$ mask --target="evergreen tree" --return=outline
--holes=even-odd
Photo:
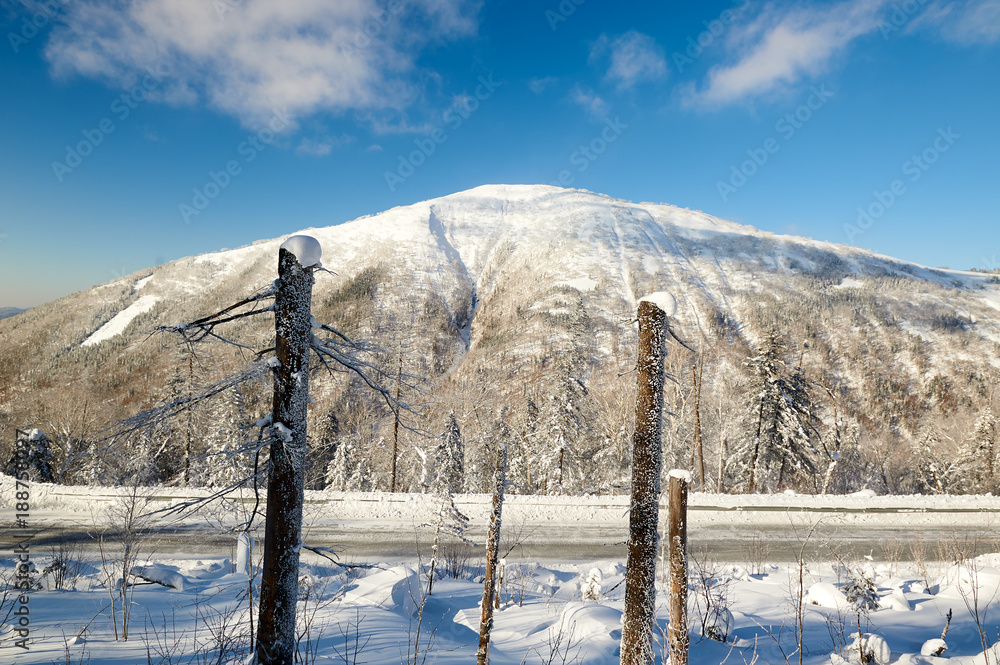
[[[252,424],[242,386],[237,386],[226,391],[223,396],[212,404],[211,419],[212,426],[205,440],[204,464],[199,464],[200,471],[191,473],[193,481],[198,484],[213,487],[227,487],[252,474],[254,463],[250,425]]]
[[[966,492],[983,493],[992,492],[997,488],[996,477],[996,453],[997,421],[988,406],[975,424],[972,440],[962,448],[956,464],[961,478],[961,489]]]
[[[535,490],[532,471],[535,467],[534,445],[536,440],[539,412],[534,400],[529,397],[526,401],[524,410],[520,413],[511,435],[511,445],[509,451],[509,464],[507,476],[511,493],[518,494],[532,494]]]
[[[731,460],[731,471],[735,477],[745,477],[747,492],[779,490],[789,477],[810,475],[816,472],[812,457],[816,452],[811,440],[815,432],[812,402],[807,387],[807,382],[800,369],[788,370],[782,358],[784,346],[773,331],[746,364],[751,374],[751,399],[748,410],[744,435]]]
[[[493,491],[496,456],[501,448],[509,450],[512,437],[511,429],[507,423],[509,416],[509,410],[504,406],[498,419],[491,416],[492,423],[487,425],[476,438],[474,450],[474,463],[471,468],[466,470],[466,491],[472,493],[489,493]]]
[[[950,463],[939,458],[940,448],[940,436],[934,428],[928,426],[913,445],[918,475],[919,491],[935,493],[945,493],[955,467]]]
[[[327,484],[326,478],[338,445],[341,434],[341,425],[335,411],[331,409],[316,427],[309,430],[316,433],[311,442],[306,461],[306,488],[311,489],[324,489]]]
[[[435,467],[435,474],[434,483],[436,491],[445,491],[451,493],[459,492],[463,489],[464,475],[464,447],[460,429],[453,409],[450,414],[444,431],[440,438],[434,455]]]
[[[582,405],[587,390],[582,381],[575,376],[571,364],[565,360],[558,365],[556,389],[546,402],[541,414],[537,435],[539,447],[539,474],[542,491],[547,494],[560,494],[573,488],[572,468],[575,457],[580,451],[586,428]]]
[[[351,437],[343,437],[337,442],[326,472],[326,488],[337,491],[367,491],[371,489],[370,472],[367,462],[363,455],[358,454],[355,444]]]

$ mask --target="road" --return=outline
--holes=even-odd
[[[1000,551],[996,526],[1000,517],[1000,499],[989,497],[816,497],[812,496],[742,497],[692,494],[689,516],[689,548],[693,555],[722,563],[745,565],[762,558],[772,562],[793,561],[802,550],[808,560],[852,559],[870,554],[877,560],[911,560],[916,550],[929,560],[950,559],[956,550]],[[433,518],[434,498],[427,495],[374,493],[362,494],[311,492],[307,494],[305,537],[309,547],[333,547],[344,561],[396,560],[428,555],[434,529],[422,525]],[[541,561],[625,560],[627,531],[627,497],[556,497],[510,496],[505,506],[504,525],[508,558]],[[104,516],[106,507],[122,500],[116,489],[52,488],[37,491],[32,513],[32,550],[44,552],[61,541],[74,541],[88,550],[96,549],[96,535],[104,530],[108,538],[115,539],[115,525]],[[255,501],[249,496],[226,506],[157,522],[150,527],[148,549],[162,556],[231,556],[235,537],[225,532],[239,522]],[[473,542],[484,542],[489,512],[489,496],[459,494],[455,503],[472,519],[468,535]],[[144,498],[147,510],[157,510],[198,495],[198,491],[158,488]],[[0,548],[9,552],[15,535],[8,527],[0,533]],[[5,523],[8,512],[0,503],[0,522]]]

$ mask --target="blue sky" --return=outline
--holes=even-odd
[[[668,202],[764,229],[856,245],[933,266],[992,268],[1000,257],[1000,219],[995,202],[1000,167],[1000,0],[847,0],[840,2],[608,2],[601,0],[470,1],[466,0],[108,0],[0,0],[0,306],[31,306],[174,258],[241,245],[311,226],[323,226],[488,183],[561,183],[636,201]]]

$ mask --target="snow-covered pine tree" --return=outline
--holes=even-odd
[[[938,493],[944,493],[955,468],[953,464],[940,459],[940,436],[934,427],[926,427],[915,442],[912,445],[918,473],[918,490],[923,492]]]
[[[363,455],[359,455],[356,450],[356,446],[352,437],[343,437],[337,441],[333,456],[328,465],[326,475],[326,489],[338,491],[367,491],[371,489],[370,475],[367,463]]]
[[[976,422],[971,440],[963,447],[956,462],[957,472],[961,479],[959,484],[962,491],[973,493],[983,493],[992,492],[997,489],[996,476],[996,453],[997,421],[988,406]]]
[[[813,407],[806,380],[800,369],[788,370],[782,357],[785,347],[773,330],[766,337],[756,352],[746,361],[751,377],[750,396],[743,436],[730,461],[732,476],[746,478],[746,492],[779,490],[789,477],[811,475],[817,473],[812,458],[816,452],[811,440],[815,433]]]
[[[501,411],[499,418],[491,416],[491,420],[476,437],[473,448],[474,462],[471,467],[466,469],[466,479],[465,488],[468,493],[489,493],[494,491],[494,477],[497,454],[500,449],[509,450],[512,437],[511,429],[507,423],[509,416],[509,410],[505,406]]]
[[[558,362],[556,386],[553,393],[546,402],[540,414],[540,420],[536,439],[539,446],[539,466],[538,475],[542,484],[542,491],[547,494],[561,494],[571,489],[573,484],[573,463],[584,432],[584,420],[581,407],[587,389],[582,381],[576,377],[568,357]]]
[[[450,493],[460,492],[463,488],[464,480],[464,447],[460,430],[454,410],[451,410],[445,429],[440,438],[435,453],[435,475],[434,484],[438,491],[446,491]]]
[[[534,492],[533,476],[532,471],[535,465],[533,453],[538,421],[538,408],[532,398],[528,397],[523,410],[515,416],[516,420],[512,431],[509,452],[508,485],[510,493],[517,494],[530,494]]]
[[[870,611],[879,609],[879,599],[874,581],[865,569],[849,571],[849,579],[844,591],[847,600],[855,611],[866,615]]]
[[[213,425],[205,439],[205,464],[198,465],[201,472],[192,472],[191,477],[197,484],[213,487],[227,487],[252,474],[254,463],[253,455],[249,450],[253,445],[250,427],[253,421],[248,411],[242,385],[237,385],[227,391],[211,405],[211,421]]]
[[[309,429],[316,434],[311,435],[310,448],[307,454],[306,465],[306,488],[316,490],[325,488],[327,484],[326,477],[341,436],[341,422],[332,408],[315,426]]]

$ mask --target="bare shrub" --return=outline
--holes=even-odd
[[[441,546],[441,556],[443,560],[443,566],[442,571],[444,575],[456,579],[468,579],[471,575],[474,567],[471,565],[472,555],[472,546],[465,543],[449,543]]]
[[[747,548],[746,552],[747,558],[747,563],[746,567],[748,572],[753,575],[758,575],[763,574],[765,566],[770,555],[770,546],[762,532],[758,531],[754,531],[746,543]]]

